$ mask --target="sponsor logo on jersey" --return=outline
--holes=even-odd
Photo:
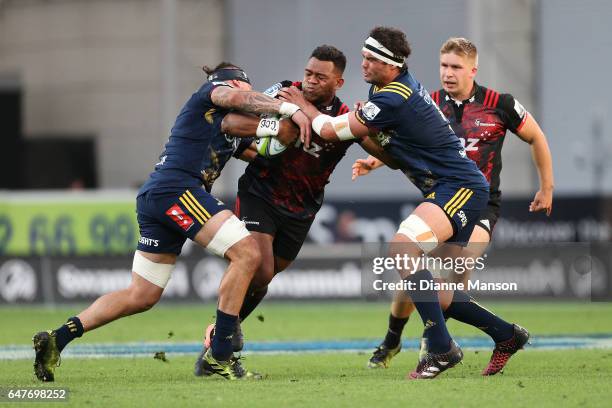
[[[380,111],[380,108],[373,103],[369,101],[362,107],[362,113],[365,118],[369,120],[373,120],[377,115]]]
[[[382,147],[386,146],[390,141],[391,137],[390,135],[384,132],[378,132],[376,136],[378,140],[378,141]]]
[[[457,213],[457,214],[459,218],[461,221],[462,227],[464,227],[467,225],[468,221],[466,216],[464,212],[462,210]]]
[[[145,237],[140,237],[139,242],[140,244],[148,246],[158,247],[159,245],[159,240]]]
[[[494,127],[497,125],[494,123],[489,123],[481,122],[480,119],[476,119],[474,123],[475,123],[476,126],[483,127]]]
[[[425,199],[430,199],[435,200],[435,192],[436,191],[432,192],[425,197]]]
[[[174,204],[166,211],[166,215],[170,216],[171,219],[185,231],[189,230],[194,223],[193,219],[188,215],[180,208],[178,204]]]
[[[260,224],[260,222],[258,221],[247,220],[247,217],[243,217],[242,220],[245,224],[249,225],[255,225],[259,226]]]
[[[310,148],[306,148],[304,144],[303,149],[303,151],[311,155],[316,158],[320,157],[319,151],[323,150],[323,148],[316,143],[315,142],[311,142]]]
[[[459,149],[459,155],[464,158],[467,156],[466,150],[465,149],[461,149],[460,151]]]
[[[283,86],[282,83],[278,82],[280,83],[275,83],[275,84],[271,86],[263,92],[264,94],[273,98],[276,97],[279,91]]]

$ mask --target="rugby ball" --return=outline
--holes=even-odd
[[[272,136],[264,137],[257,138],[256,143],[255,141],[258,154],[264,157],[269,158],[276,156],[284,152],[287,148],[287,146],[283,145],[277,138]]]

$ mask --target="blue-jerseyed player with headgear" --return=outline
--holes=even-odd
[[[280,91],[281,99],[297,104],[312,121],[313,130],[326,140],[344,140],[369,137],[377,141],[406,175],[422,192],[424,199],[411,215],[401,223],[391,243],[390,256],[407,256],[417,258],[432,251],[442,243],[466,243],[482,210],[486,208],[489,195],[488,183],[473,161],[468,158],[465,151],[446,118],[423,87],[408,71],[405,60],[411,51],[404,33],[394,28],[376,27],[371,31],[362,48],[362,73],[365,81],[371,84],[368,101],[356,110],[337,117],[332,117],[322,114],[306,101],[297,89],[289,88]],[[430,379],[461,362],[463,355],[461,349],[451,338],[446,326],[437,291],[420,283],[434,281],[432,274],[428,269],[414,270],[406,268],[399,270],[401,277],[414,286],[405,292],[418,310],[425,327],[424,335],[428,352],[409,375],[410,379]],[[452,308],[464,315],[470,315],[471,324],[478,324],[479,320],[496,323],[495,316],[475,303],[462,303],[462,307]],[[456,296],[452,298],[461,299],[468,296]],[[462,316],[450,316],[460,320]]]
[[[137,218],[141,235],[133,260],[131,284],[125,289],[103,295],[87,308],[55,330],[43,331],[34,335],[33,342],[36,353],[34,368],[37,378],[42,381],[54,381],[54,372],[62,351],[69,342],[87,332],[123,317],[148,310],[158,302],[169,280],[177,258],[185,241],[189,238],[215,254],[228,260],[229,264],[220,284],[216,323],[208,330],[213,342],[204,358],[209,370],[228,379],[246,378],[248,373],[240,367],[232,356],[231,338],[247,288],[260,263],[261,256],[256,242],[243,223],[220,201],[210,194],[210,189],[226,163],[233,155],[239,156],[238,142],[221,131],[222,120],[232,109],[259,114],[279,114],[289,117],[299,128],[302,139],[309,140],[310,122],[297,106],[251,90],[250,81],[243,70],[231,63],[221,63],[214,69],[204,68],[208,75],[208,82],[201,86],[184,105],[176,120],[165,148],[153,172],[137,194]],[[263,120],[258,136],[274,135],[279,129],[266,129],[270,122]],[[283,126],[292,133],[289,139],[295,138],[294,126]]]

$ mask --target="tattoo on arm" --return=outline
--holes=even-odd
[[[213,103],[224,108],[235,109],[256,114],[277,113],[281,105],[281,101],[272,98],[255,91],[241,91],[230,89],[224,89],[220,87],[213,94]]]

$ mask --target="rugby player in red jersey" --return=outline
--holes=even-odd
[[[262,256],[262,264],[256,272],[248,290],[239,314],[240,321],[244,321],[264,298],[268,285],[276,274],[286,269],[296,258],[304,242],[316,214],[323,203],[325,186],[337,164],[344,156],[348,148],[355,143],[361,143],[362,147],[371,154],[384,159],[387,166],[395,166],[377,144],[370,140],[327,141],[313,134],[308,147],[299,140],[281,154],[268,158],[259,155],[251,148],[244,149],[243,158],[250,162],[240,180],[235,212],[258,243]],[[301,90],[305,98],[321,112],[333,117],[347,113],[350,109],[335,94],[344,84],[343,74],[346,64],[346,58],[342,52],[333,46],[321,45],[313,51],[304,70],[304,77],[301,82],[281,81],[263,93],[274,97],[282,87],[293,86]],[[262,126],[269,130],[271,118],[261,119],[255,116],[236,113],[225,116],[222,126],[223,131],[231,135],[243,137],[258,134],[263,137]],[[209,375],[202,362],[202,356],[206,354],[208,340],[196,362],[194,372],[196,376]],[[232,339],[235,353],[242,349],[242,334],[238,323]]]

